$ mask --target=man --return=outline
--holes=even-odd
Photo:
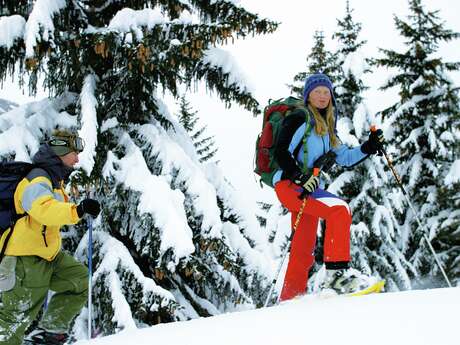
[[[78,223],[86,212],[95,218],[99,213],[101,208],[97,200],[85,199],[78,206],[70,202],[64,190],[64,185],[78,160],[78,155],[83,149],[83,140],[70,131],[56,131],[48,142],[42,145],[32,159],[34,164],[41,168],[34,168],[17,186],[14,197],[16,210],[19,215],[26,214],[16,222],[13,230],[6,231],[0,240],[1,249],[9,232],[13,231],[6,248],[5,257],[0,266],[7,265],[12,274],[10,278],[10,286],[1,293],[2,306],[0,310],[0,343],[7,345],[22,345],[24,333],[41,309],[49,290],[55,292],[49,303],[48,308],[39,323],[39,327],[31,337],[31,343],[40,344],[64,344],[67,338],[67,334],[70,323],[85,303],[87,297],[88,269],[68,254],[61,251],[61,241],[60,226]]]

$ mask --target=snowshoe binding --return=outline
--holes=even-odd
[[[321,290],[327,292],[327,291],[341,295],[356,296],[380,292],[383,288],[385,282],[377,280],[376,278],[367,276],[354,269],[350,268],[345,270],[327,270],[325,278],[321,286]]]

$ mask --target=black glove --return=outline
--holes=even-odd
[[[310,176],[299,173],[292,180],[294,183],[304,188],[307,193],[310,194],[314,192],[319,186],[319,179],[317,176],[311,175]]]
[[[378,153],[381,157],[382,153],[381,147],[382,149],[384,141],[383,131],[381,129],[377,129],[379,130],[372,131],[369,136],[369,139],[362,144],[361,147],[361,151],[366,154],[376,154]]]
[[[100,212],[100,203],[96,200],[88,198],[82,201],[77,207],[77,213],[80,218],[86,213],[90,215],[94,218],[98,216]]]

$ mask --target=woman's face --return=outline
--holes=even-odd
[[[330,89],[324,86],[318,86],[311,91],[309,95],[309,100],[310,104],[318,109],[324,109],[328,106],[331,99],[331,94]]]

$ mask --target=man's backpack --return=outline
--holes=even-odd
[[[289,97],[271,102],[265,107],[263,119],[262,130],[258,137],[256,142],[255,159],[255,167],[254,172],[260,176],[260,181],[273,188],[273,177],[279,168],[274,156],[281,127],[282,122],[293,110],[302,109],[305,113],[307,125],[305,135],[306,138],[311,130],[311,125],[309,119],[309,113],[302,100],[294,97]],[[296,149],[297,153],[301,145]]]
[[[13,228],[16,221],[26,214],[18,215],[16,212],[14,201],[14,195],[16,188],[19,183],[35,166],[34,164],[23,162],[1,162],[0,165],[0,237],[9,228]],[[0,250],[0,263],[3,258],[7,244],[12,233],[12,231],[10,231],[6,238],[2,247]]]

